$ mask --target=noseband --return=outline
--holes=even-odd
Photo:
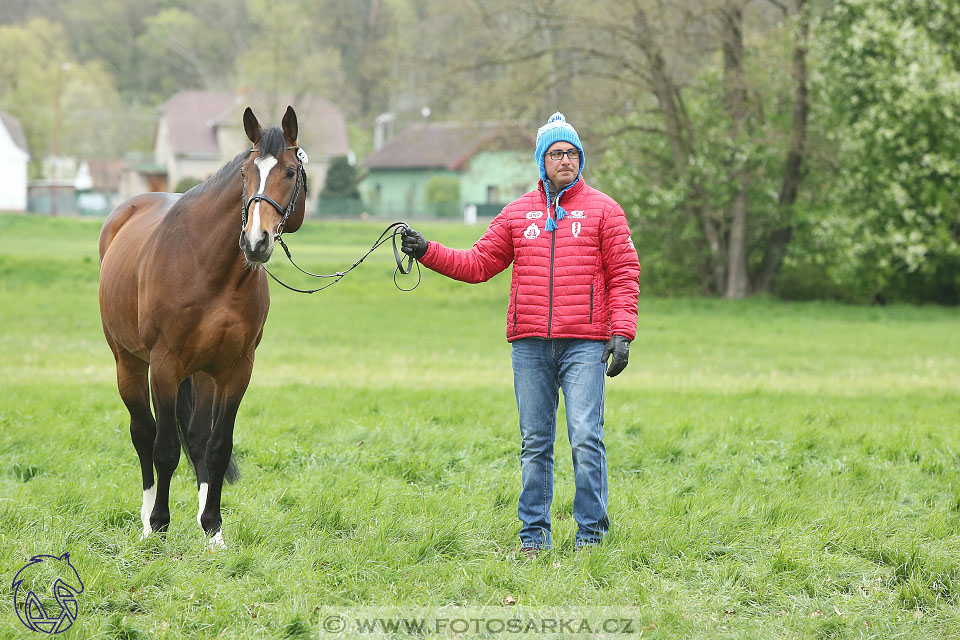
[[[306,176],[303,166],[308,160],[305,152],[298,146],[287,146],[284,150],[296,149],[296,154],[298,162],[296,181],[291,199],[285,209],[272,198],[264,193],[255,193],[247,200],[245,192],[245,176],[241,166],[242,195],[241,202],[241,234],[245,229],[247,225],[249,207],[256,201],[264,201],[271,205],[283,216],[275,232],[274,236],[275,240],[282,235],[284,225],[293,211],[299,197],[301,189],[305,189]],[[254,147],[249,152],[260,152]]]

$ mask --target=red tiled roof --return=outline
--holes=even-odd
[[[180,91],[163,105],[160,109],[162,116],[166,119],[171,151],[175,154],[199,153],[220,154],[214,126],[217,117],[233,105],[234,98],[232,94],[224,92]]]
[[[475,153],[484,148],[494,148],[498,150],[528,150],[533,153],[535,140],[529,133],[515,125],[497,123],[479,124],[433,123],[412,126],[391,140],[383,147],[366,158],[363,163],[368,169],[416,169],[439,168],[454,170],[460,169]]]
[[[239,96],[226,92],[180,91],[161,107],[161,113],[167,120],[171,150],[176,154],[200,153],[221,154],[216,137],[216,126],[236,127],[242,131],[242,112],[249,103],[263,126],[278,124],[287,104],[293,105],[296,112],[300,131],[299,141],[308,154],[315,153],[328,156],[346,155],[349,150],[345,119],[339,109],[319,96],[305,96],[296,100],[289,98],[271,101],[284,104],[277,115],[270,113],[273,109],[264,108],[265,97],[257,95]],[[239,150],[222,150],[229,154]]]

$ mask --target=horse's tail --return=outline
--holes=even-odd
[[[187,435],[195,404],[195,395],[193,387],[192,377],[188,377],[181,382],[178,389],[176,408],[176,420],[178,433],[181,445],[189,464],[194,471],[193,454],[204,455],[205,451],[190,451],[190,441]],[[225,480],[231,484],[239,478],[239,472],[232,451],[225,474]]]

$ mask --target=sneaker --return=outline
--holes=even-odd
[[[538,547],[525,546],[520,548],[520,554],[524,556],[529,559],[536,558],[540,551]]]

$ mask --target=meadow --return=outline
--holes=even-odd
[[[936,307],[849,307],[829,303],[640,298],[639,331],[626,372],[608,382],[606,427],[612,531],[595,553],[574,553],[572,466],[560,406],[553,549],[531,560],[518,555],[519,438],[505,325],[509,271],[482,285],[456,283],[424,270],[419,288],[406,294],[393,287],[393,253],[385,246],[337,286],[310,297],[272,285],[272,309],[234,435],[241,479],[224,490],[224,551],[210,552],[196,521],[196,484],[183,457],[172,484],[170,533],[139,541],[141,486],[125,410],[117,394],[112,357],[101,333],[97,296],[99,220],[0,215],[6,243],[0,255],[0,573],[6,594],[0,600],[0,638],[30,637],[14,612],[10,580],[32,555],[68,553],[84,583],[77,621],[63,637],[102,638],[495,637],[498,627],[364,632],[354,620],[372,611],[403,615],[615,616],[632,624],[603,630],[615,638],[956,638],[960,627],[960,309]],[[308,222],[288,242],[303,267],[323,272],[345,268],[367,249],[386,222]],[[482,226],[418,223],[426,237],[465,249],[484,231]],[[275,273],[301,286],[313,284],[298,278],[277,252]],[[533,636],[572,637],[576,633],[541,629]]]

